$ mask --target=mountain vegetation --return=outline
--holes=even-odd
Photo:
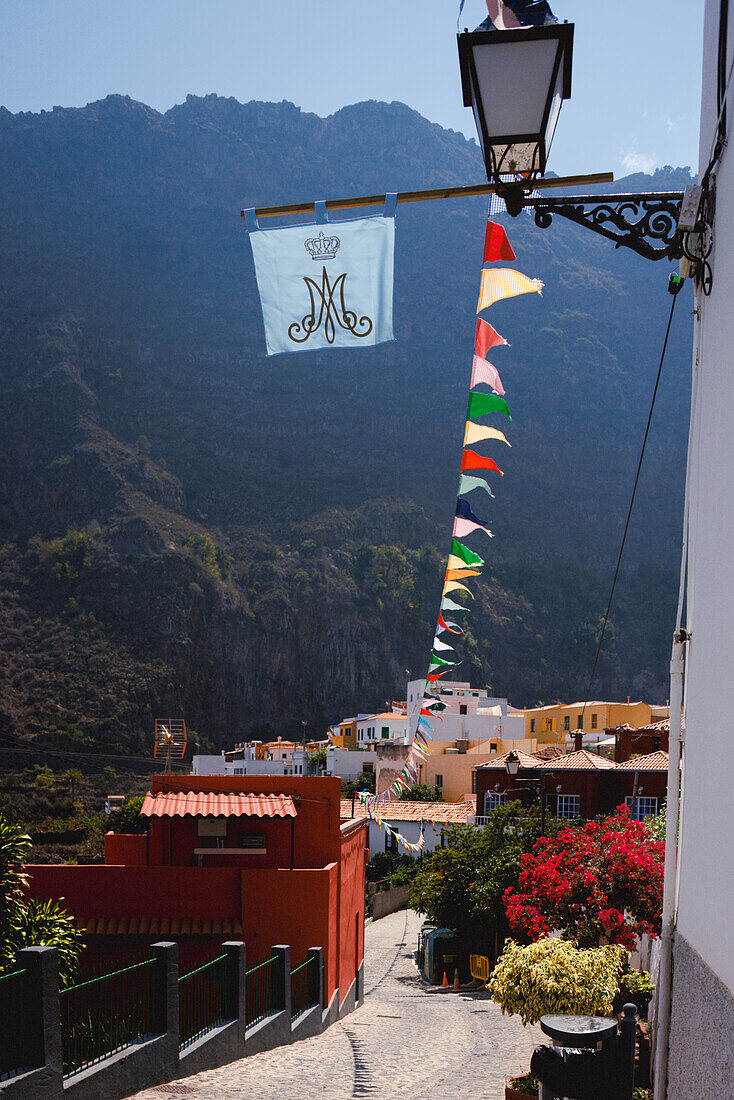
[[[291,105],[192,97],[164,114],[117,94],[83,108],[14,115],[0,107],[0,387],[4,422],[0,466],[0,760],[24,764],[66,753],[149,755],[155,715],[183,715],[202,750],[254,735],[321,733],[325,723],[403,696],[406,668],[419,677],[426,668],[452,522],[472,348],[486,201],[470,199],[399,206],[397,222],[394,344],[267,358],[249,244],[238,211],[246,206],[482,181],[478,146],[397,103],[359,103],[322,119]],[[491,322],[511,343],[496,354],[513,415],[504,479],[478,513],[492,521],[491,563],[477,589],[461,674],[520,705],[584,695],[604,610],[667,319],[667,264],[650,262],[561,221],[541,232],[524,213],[507,225],[521,270],[546,282],[544,293],[498,303]],[[678,566],[687,419],[690,322],[684,291],[675,322],[623,572],[594,694],[663,701]],[[685,168],[615,183],[618,190],[681,188],[690,178]]]

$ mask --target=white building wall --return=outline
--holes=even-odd
[[[364,765],[372,764],[372,770],[376,772],[376,753],[372,751],[355,751],[332,748],[328,750],[326,758],[326,776],[338,776],[347,781],[359,778],[363,775]]]
[[[732,150],[734,87],[730,85],[725,113],[728,142],[716,171],[716,204],[711,261],[714,282],[710,296],[698,295],[694,342],[692,420],[688,466],[690,517],[686,627],[692,632],[686,660],[684,770],[679,862],[679,902],[673,952],[672,1002],[666,1100],[691,1100],[695,1097],[733,1095],[734,1035],[734,762],[731,727],[734,704],[734,571],[730,565],[734,550],[734,213],[734,162]],[[717,123],[717,80],[721,0],[706,0],[704,27],[704,55],[699,180],[708,166]],[[734,5],[729,5],[725,75],[729,75],[734,51]]]
[[[710,297],[699,295],[696,339],[699,363],[696,369],[694,352],[694,415],[689,463],[690,521],[687,624],[692,636],[687,658],[685,768],[685,786],[680,863],[680,895],[678,927],[693,948],[734,994],[734,856],[731,842],[734,837],[734,750],[731,725],[734,712],[734,570],[730,567],[734,548],[734,209],[734,161],[730,147],[725,150],[716,176],[716,216],[712,256],[713,285]],[[716,125],[716,91],[719,3],[707,0],[704,37],[704,70],[699,177],[707,166]],[[734,53],[734,15],[729,15],[727,71]],[[732,126],[734,95],[729,91],[728,128]]]
[[[410,843],[417,843],[420,837],[421,827],[419,822],[411,821],[403,822],[390,820],[386,815],[384,819],[393,827]],[[437,824],[427,823],[424,828],[425,842],[422,854],[426,854],[441,846],[441,831],[451,827]],[[385,833],[374,820],[370,820],[368,829],[370,858],[377,852],[382,852],[386,850]],[[398,845],[397,853],[411,855],[402,846]],[[388,851],[390,847],[390,838],[388,837]]]

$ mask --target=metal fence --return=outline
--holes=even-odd
[[[304,1011],[318,1003],[318,985],[317,960],[315,956],[309,956],[300,964],[291,971],[291,1021],[295,1021]]]
[[[120,1050],[160,1033],[160,1009],[156,995],[155,972],[155,958],[150,958],[135,964],[60,990],[60,1002],[64,1076],[68,1077]]]
[[[228,981],[228,955],[224,953],[199,967],[178,978],[179,1012],[179,1049],[183,1049],[214,1028],[237,1016],[236,1007],[232,1005],[232,999]]]
[[[246,1026],[251,1027],[283,1008],[282,999],[277,980],[278,975],[277,960],[274,956],[259,963],[246,971]]]
[[[25,970],[19,970],[0,975],[0,1020],[6,1021],[0,1028],[0,1082],[39,1065],[41,1057],[36,1037],[37,1029],[33,1025],[31,1004],[29,994],[29,976]]]

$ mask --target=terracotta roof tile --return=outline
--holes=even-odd
[[[172,817],[194,816],[235,817],[245,816],[268,817],[294,817],[298,814],[291,796],[270,794],[247,794],[195,791],[180,791],[153,794],[147,793],[140,811],[141,816]]]
[[[521,768],[538,768],[543,762],[542,758],[534,754],[527,754],[518,750],[516,754],[520,760],[520,764]],[[505,769],[506,760],[510,754],[506,753],[499,756],[493,757],[481,764],[476,765],[477,768],[496,768]]]
[[[449,824],[465,824],[467,817],[475,812],[475,807],[470,803],[414,802],[394,800],[380,805],[380,816],[389,823],[427,820],[432,823]],[[352,818],[351,800],[341,801],[341,820]],[[361,803],[355,803],[354,816],[361,818],[368,816],[366,809]]]
[[[544,769],[551,770],[563,769],[578,770],[607,770],[616,768],[615,762],[592,753],[587,750],[582,749],[553,759],[543,761],[539,766]]]
[[[616,765],[619,770],[668,771],[668,753],[663,751],[656,751],[656,752],[635,758]]]

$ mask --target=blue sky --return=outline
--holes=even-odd
[[[111,93],[124,93],[163,111],[189,94],[216,93],[241,99],[288,100],[324,116],[349,103],[367,99],[403,101],[433,121],[474,136],[471,112],[462,107],[455,37],[459,0],[209,0],[0,0],[0,103],[13,112],[83,105]],[[696,161],[700,89],[703,0],[551,0],[556,16],[575,23],[573,98],[563,107],[549,166],[559,174],[611,170],[618,176],[664,164],[691,165]],[[475,26],[487,13],[483,0],[467,0],[461,25]]]

